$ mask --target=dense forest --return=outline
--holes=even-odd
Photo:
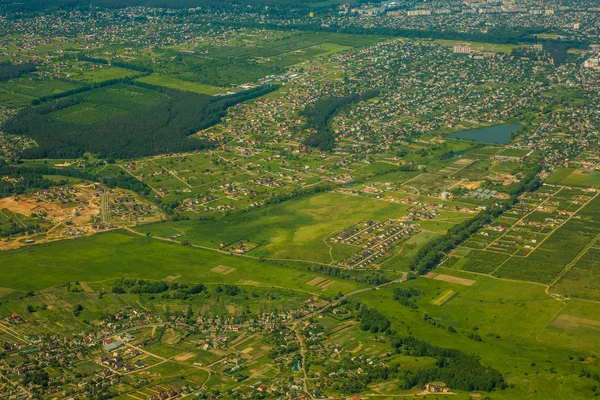
[[[14,64],[7,62],[0,62],[0,82],[6,81],[10,79],[17,78],[24,74],[37,70],[35,64],[31,63]]]
[[[83,100],[74,95],[57,101],[45,103],[36,107],[25,108],[4,126],[7,133],[27,136],[36,140],[38,147],[26,150],[22,156],[29,158],[79,158],[86,152],[102,158],[136,158],[158,154],[193,151],[212,147],[213,143],[203,140],[188,138],[189,135],[218,123],[226,114],[228,107],[253,98],[261,96],[276,88],[266,86],[229,96],[215,97],[149,85],[136,82],[135,85],[156,91],[166,95],[159,104],[135,111],[86,124],[73,123],[51,118],[53,112],[81,104]]]
[[[142,196],[146,197],[151,193],[151,189],[144,183],[125,173],[120,173],[115,176],[99,176],[81,171],[76,169],[70,169],[54,168],[45,166],[35,167],[30,167],[7,165],[4,161],[0,159],[0,175],[9,178],[0,180],[0,198],[22,194],[31,190],[42,189],[46,189],[52,186],[60,186],[66,184],[66,180],[50,180],[43,176],[57,176],[72,177],[92,181],[100,182],[110,188],[118,187],[123,189],[130,190]]]
[[[371,90],[361,94],[356,94],[344,97],[331,97],[320,100],[314,104],[305,108],[301,114],[307,118],[306,128],[316,130],[305,141],[305,145],[317,148],[323,151],[329,151],[333,149],[335,145],[335,136],[333,131],[330,126],[330,121],[340,109],[354,103],[371,99],[380,93],[376,90]]]
[[[458,350],[442,348],[412,337],[401,337],[392,333],[391,340],[392,347],[397,351],[416,357],[431,357],[436,359],[435,365],[412,373],[405,377],[403,388],[408,389],[418,386],[423,386],[429,382],[443,382],[452,388],[468,391],[479,390],[489,392],[495,389],[504,389],[506,384],[501,373],[495,369],[482,366],[476,356],[466,354]]]

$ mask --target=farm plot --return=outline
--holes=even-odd
[[[549,283],[577,256],[586,249],[587,245],[600,233],[600,198],[596,197],[579,210],[579,212],[571,215],[569,219],[561,225],[542,242],[538,244],[532,252],[525,257],[512,257],[500,266],[493,274],[499,277],[527,280],[545,283]]]
[[[152,90],[131,86],[123,85],[116,85],[114,86],[90,91],[80,95],[81,103],[52,112],[51,115],[52,120],[80,124],[90,124],[100,121],[113,118],[118,115],[124,114],[143,109],[158,104],[168,97]]]
[[[458,293],[453,290],[446,290],[440,295],[431,302],[433,304],[437,306],[442,306],[444,305],[452,299]]]
[[[506,255],[495,252],[478,250],[471,250],[465,257],[457,259],[455,262],[448,264],[447,262],[443,265],[456,269],[481,273],[491,273],[509,258]]]
[[[557,292],[566,296],[600,301],[600,281],[597,276],[600,276],[600,248],[597,244],[590,248],[555,284],[551,289],[552,292]]]
[[[84,86],[84,84],[80,82],[70,80],[56,79],[49,80],[43,79],[36,79],[20,78],[0,83],[0,95],[15,95],[17,99],[21,96],[25,96],[34,99],[42,97],[49,96],[69,91]]]

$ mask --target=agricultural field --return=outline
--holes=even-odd
[[[448,268],[479,273],[503,278],[537,282],[549,285],[552,292],[559,296],[586,298],[592,300],[598,299],[593,279],[590,279],[594,271],[594,252],[599,233],[597,212],[598,204],[597,193],[585,190],[551,186],[545,186],[534,192],[523,197],[518,204],[495,221],[484,228],[449,255],[442,265]]]
[[[34,100],[38,99],[42,97],[55,95],[79,88],[84,86],[84,83],[73,80],[59,79],[48,80],[36,79],[21,78],[0,83],[0,96],[7,101],[2,103],[9,106],[13,105],[17,106],[30,104]],[[28,101],[27,103],[19,103],[19,101]]]
[[[51,120],[79,124],[89,124],[113,118],[116,116],[133,112],[157,105],[167,97],[156,92],[149,90],[132,86],[120,85],[110,87],[91,91],[77,97],[82,102],[53,112],[50,116]]]
[[[584,317],[581,313],[586,309],[585,303],[574,301],[564,308],[560,302],[545,293],[543,286],[526,283],[509,282],[479,275],[453,272],[443,267],[443,273],[476,282],[470,286],[431,279],[419,279],[401,285],[412,287],[421,292],[417,300],[418,310],[400,306],[391,298],[392,287],[363,293],[358,297],[367,304],[391,316],[392,326],[402,334],[409,333],[423,340],[431,341],[439,346],[457,348],[476,353],[482,358],[482,363],[493,366],[503,373],[511,387],[504,392],[493,393],[494,398],[548,398],[553,390],[569,390],[571,398],[580,398],[584,386],[588,383],[587,378],[578,376],[580,368],[599,368],[595,360],[584,353],[598,344],[597,335],[593,337],[600,315],[587,311]],[[453,292],[452,296],[442,305],[434,304],[438,300]],[[558,380],[554,374],[565,371],[562,379]],[[502,355],[508,352],[514,355],[508,360]],[[533,388],[543,382],[544,391]]]
[[[205,284],[232,283],[241,286],[253,286],[262,287],[281,286],[316,295],[333,295],[339,291],[346,292],[358,287],[354,282],[334,279],[335,283],[323,289],[306,284],[320,274],[301,269],[288,268],[285,275],[276,272],[284,263],[272,264],[257,259],[241,258],[191,246],[185,246],[145,237],[122,231],[117,231],[93,236],[76,240],[36,245],[0,253],[0,258],[21,264],[20,271],[14,270],[5,275],[5,279],[0,286],[22,291],[37,290],[76,280],[91,282],[113,280],[124,277],[154,279],[158,280],[176,276],[183,282],[197,282]],[[225,273],[220,269],[212,270],[220,265],[235,269]],[[48,269],[56,272],[51,275],[45,274]],[[118,254],[113,250],[119,248]],[[192,259],[198,260],[190,263]]]
[[[153,85],[162,86],[180,90],[189,91],[196,93],[211,95],[214,95],[227,92],[228,89],[220,87],[212,86],[194,82],[186,81],[172,77],[155,74],[151,74],[137,79],[137,81]]]

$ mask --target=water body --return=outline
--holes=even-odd
[[[511,137],[511,133],[520,130],[524,126],[521,124],[516,124],[512,125],[497,125],[484,128],[463,131],[452,134],[449,137],[457,139],[468,140],[473,140],[477,142],[500,144],[506,144],[510,142]]]

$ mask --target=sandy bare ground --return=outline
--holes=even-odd
[[[467,182],[464,182],[460,183],[460,186],[464,187],[464,188],[472,190],[479,188],[483,182],[484,181],[471,181]]]
[[[176,361],[178,361],[182,362],[195,357],[197,355],[194,353],[184,353],[186,354],[181,354],[174,357],[172,358]]]
[[[316,286],[325,280],[325,278],[319,277],[314,277],[314,278],[306,282],[306,284],[312,286]]]
[[[235,268],[221,265],[217,266],[210,270],[213,272],[219,273],[223,275],[227,275],[227,274],[231,273],[236,270],[236,268]]]
[[[585,327],[592,328],[600,330],[600,321],[596,320],[582,318],[569,315],[561,315],[553,321],[551,325],[563,329],[576,328]]]
[[[469,279],[452,276],[443,274],[439,274],[431,272],[430,272],[423,276],[426,278],[438,280],[453,283],[469,286],[471,286],[477,282],[477,281]]]
[[[20,198],[18,200],[13,196],[9,197],[0,199],[0,210],[7,209],[16,213],[29,216],[31,215],[32,210],[36,209],[40,204],[36,203],[34,199],[26,199]]]
[[[94,292],[92,288],[91,288],[87,282],[80,282],[80,285],[84,291],[85,292],[89,293],[93,293]]]
[[[31,239],[38,243],[43,243],[86,236],[111,229],[132,225],[131,211],[124,212],[120,215],[108,216],[110,225],[106,227],[98,227],[94,224],[93,220],[102,213],[101,207],[102,203],[101,199],[102,189],[94,185],[85,184],[69,185],[69,201],[66,203],[58,197],[61,195],[50,190],[49,194],[57,196],[52,198],[44,197],[48,194],[35,194],[31,197],[15,196],[0,199],[0,210],[6,209],[17,214],[29,216],[33,213],[45,216],[43,225],[46,231],[29,235],[19,235],[0,242],[0,250],[14,249],[27,245],[27,240]],[[108,194],[109,201],[114,202],[133,196],[139,204],[148,204],[127,190],[111,189]],[[163,218],[159,211],[155,210],[153,214],[147,215],[143,218],[144,222],[152,222]],[[70,201],[75,198],[78,201]]]

